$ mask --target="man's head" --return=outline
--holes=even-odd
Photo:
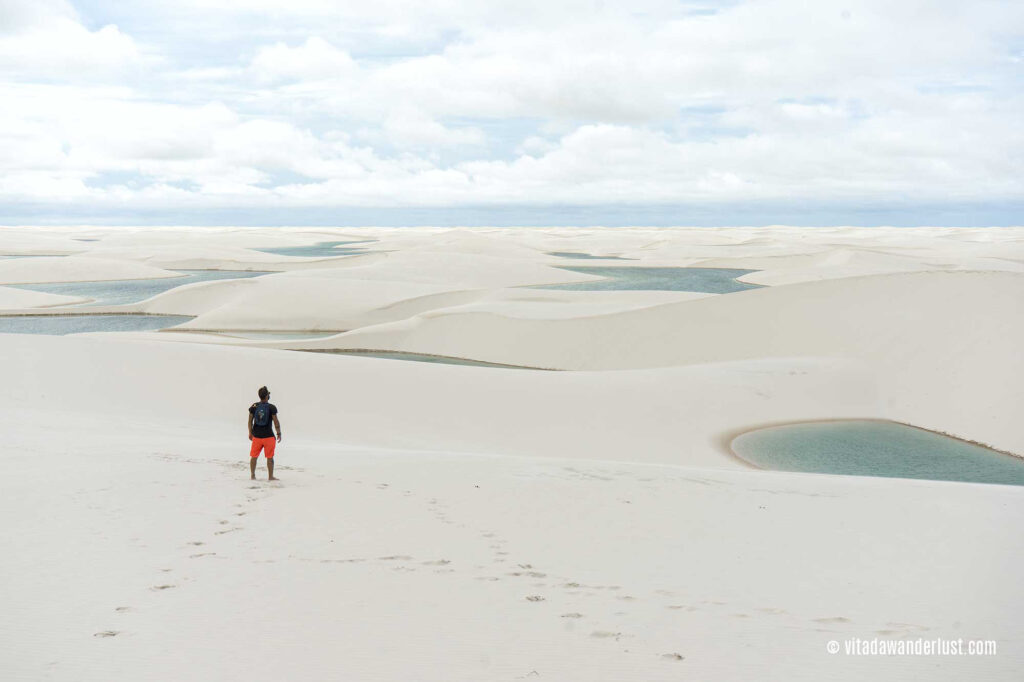
[[[261,400],[269,400],[270,392],[266,386],[263,386],[258,389],[258,395]]]

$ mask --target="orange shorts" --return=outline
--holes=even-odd
[[[261,450],[265,450],[265,454],[267,458],[273,458],[276,445],[276,439],[273,437],[261,438],[253,437],[251,442],[250,457],[259,457]]]

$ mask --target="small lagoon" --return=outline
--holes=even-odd
[[[0,316],[0,333],[12,333],[58,335],[93,332],[150,331],[162,329],[186,322],[192,318],[188,316],[172,315],[111,314],[103,315],[36,315]]]
[[[762,469],[786,471],[1019,485],[1024,485],[1024,459],[930,431],[884,420],[842,420],[788,424],[756,430],[738,436],[731,443],[732,451],[742,459]]]
[[[555,290],[597,291],[630,290],[682,291],[720,294],[758,288],[762,286],[740,282],[735,278],[756,271],[744,269],[720,268],[611,266],[556,266],[563,270],[600,276],[606,279],[585,282],[533,285],[532,288]]]
[[[369,240],[359,240],[357,241],[333,241],[321,242],[311,245],[252,249],[260,252],[278,255],[301,257],[330,257],[350,255],[365,253],[365,249],[348,247],[344,245],[368,243]]]
[[[187,276],[170,278],[131,280],[110,280],[86,282],[62,282],[3,285],[27,290],[95,299],[82,306],[113,305],[136,303],[177,287],[195,282],[247,278],[257,277],[269,273],[262,271],[194,270],[179,270]]]
[[[599,256],[583,252],[547,252],[548,255],[569,259],[588,260],[637,260],[630,258],[626,258],[618,256]]]

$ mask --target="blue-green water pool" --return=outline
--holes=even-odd
[[[279,255],[302,257],[329,257],[351,255],[366,252],[361,248],[346,247],[345,245],[368,243],[364,240],[357,241],[329,241],[303,246],[274,247],[253,249],[264,253]]]
[[[765,428],[745,433],[735,438],[731,443],[732,451],[742,459],[760,468],[772,470],[1018,485],[1024,485],[1024,459],[934,432],[884,420],[840,420],[836,421],[797,423]]]
[[[196,282],[257,277],[269,273],[262,271],[193,270],[179,270],[185,277],[133,280],[116,280],[85,282],[61,282],[5,285],[28,290],[95,299],[91,302],[83,305],[89,306],[104,305],[118,305],[138,302],[177,287]]]
[[[548,252],[547,255],[570,259],[589,260],[637,260],[635,259],[627,258],[616,256],[599,256],[583,252]]]
[[[564,290],[600,291],[619,290],[649,290],[682,291],[722,294],[757,288],[761,285],[740,282],[735,279],[754,270],[724,268],[650,267],[624,266],[556,266],[561,269],[604,277],[606,279],[583,282],[535,285],[531,288]]]
[[[154,315],[126,314],[124,315],[42,315],[0,316],[0,333],[21,333],[28,334],[61,335],[90,332],[150,331],[162,329],[186,322],[192,318],[188,316],[172,315]]]

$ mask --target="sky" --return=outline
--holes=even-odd
[[[0,224],[480,225],[1024,225],[1024,3],[1014,0],[783,0],[671,2],[667,0],[377,0],[350,3],[320,0],[0,0]]]

